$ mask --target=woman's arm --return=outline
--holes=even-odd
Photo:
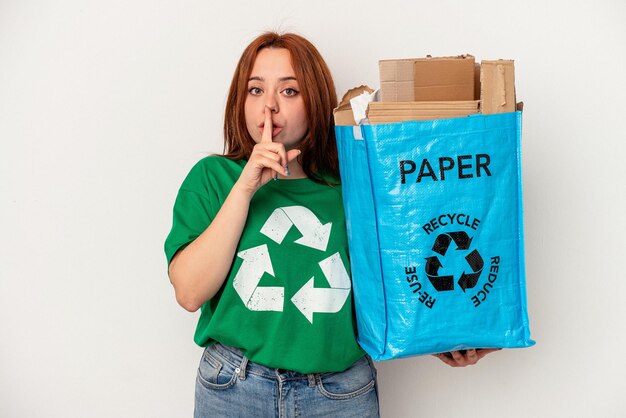
[[[186,247],[174,256],[169,266],[169,272],[170,280],[174,287],[177,301],[184,309],[193,312],[200,308],[202,304],[215,295],[220,288],[230,268],[248,213],[250,198],[246,192],[236,183],[214,219],[204,232]]]
[[[238,243],[241,237],[248,214],[251,199],[258,189],[272,178],[276,173],[285,174],[287,163],[299,155],[299,149],[286,152],[282,144],[272,142],[272,126],[271,113],[266,109],[266,118],[262,140],[255,147],[240,176],[213,220],[206,230],[185,248],[174,256],[169,267],[170,280],[175,288],[176,298],[179,304],[188,311],[194,312],[217,293],[224,281],[232,264]]]

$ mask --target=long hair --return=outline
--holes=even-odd
[[[244,106],[247,95],[248,80],[259,51],[265,48],[284,48],[290,52],[292,65],[299,85],[307,116],[308,131],[299,147],[302,152],[298,157],[305,174],[314,181],[327,183],[325,178],[329,176],[339,180],[338,160],[332,111],[337,106],[337,98],[334,83],[328,67],[320,54],[313,44],[301,36],[292,33],[282,34],[267,32],[254,39],[244,51],[237,65],[231,84],[226,105],[224,124],[224,156],[232,160],[249,159],[255,144],[246,127]]]

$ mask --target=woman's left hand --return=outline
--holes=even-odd
[[[476,364],[481,359],[488,354],[502,349],[497,348],[495,349],[470,349],[462,351],[455,351],[447,353],[441,353],[432,355],[452,367],[463,367]]]

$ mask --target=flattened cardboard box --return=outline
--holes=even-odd
[[[428,58],[418,59],[414,61],[414,93],[415,101],[465,101],[474,99],[474,86],[475,60],[473,56],[469,55],[464,55],[456,57]]]
[[[381,94],[381,101],[386,102],[438,101],[471,100],[479,99],[475,95],[475,58],[469,54],[453,57],[435,57],[383,60],[379,61],[379,67]]]

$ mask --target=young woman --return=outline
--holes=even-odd
[[[202,308],[194,340],[205,348],[196,379],[195,413],[197,417],[222,417],[329,416],[366,418],[378,416],[376,373],[371,360],[356,343],[346,232],[332,114],[337,102],[334,84],[326,64],[314,46],[299,35],[268,33],[259,36],[245,49],[234,73],[226,107],[224,127],[226,155],[205,157],[194,166],[182,184],[175,203],[173,225],[165,244],[170,276],[179,304],[191,312]],[[450,365],[474,364],[483,353],[472,351],[439,357]]]

